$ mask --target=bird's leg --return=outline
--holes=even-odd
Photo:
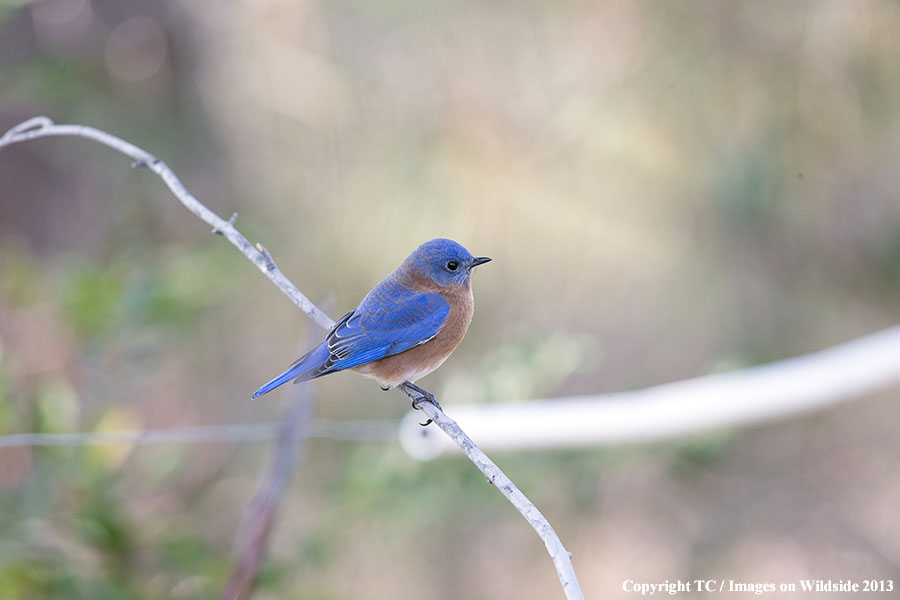
[[[411,400],[413,409],[420,410],[420,405],[424,402],[428,402],[435,406],[438,410],[443,411],[442,407],[431,393],[416,385],[408,381],[400,385],[401,388]],[[429,418],[425,423],[420,424],[425,427],[433,421]]]

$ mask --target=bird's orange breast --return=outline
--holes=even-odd
[[[449,304],[450,310],[446,320],[435,337],[406,351],[371,362],[352,369],[359,373],[377,379],[383,386],[394,387],[406,381],[413,382],[437,369],[449,356],[462,340],[471,322],[474,312],[474,301],[471,286],[447,288],[442,288],[432,284],[428,285],[423,283],[422,290],[440,293]]]

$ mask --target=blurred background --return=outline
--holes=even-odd
[[[900,322],[900,6],[893,2],[408,2],[1,0],[0,5],[0,132],[32,116],[96,126],[162,157],[200,200],[270,250],[286,276],[334,317],[344,313],[421,242],[441,235],[495,260],[475,275],[476,317],[465,341],[442,369],[422,381],[451,412],[454,404],[621,391],[757,364],[823,348]],[[56,137],[0,150],[0,434],[133,429],[276,421],[287,407],[289,389],[250,403],[249,394],[295,359],[320,331],[243,257],[173,199],[159,179],[92,141]],[[899,390],[895,389],[811,417],[653,445],[496,455],[495,460],[549,518],[570,551],[587,597],[620,598],[623,582],[708,578],[780,582],[808,578],[900,579]],[[269,462],[267,443],[0,448],[0,598],[210,599],[224,588],[241,519]],[[553,566],[532,530],[471,464],[460,456],[415,463],[395,443],[310,440],[282,507],[256,598],[311,600],[371,598],[561,598]],[[385,394],[363,377],[338,376],[313,383],[318,418],[398,420],[410,406],[399,392]]]

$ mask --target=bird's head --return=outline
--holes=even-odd
[[[442,287],[462,286],[467,288],[474,267],[492,260],[487,257],[473,257],[469,251],[456,242],[448,239],[438,238],[426,242],[413,251],[401,265],[400,270],[408,277],[420,276]]]

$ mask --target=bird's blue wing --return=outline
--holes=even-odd
[[[415,291],[392,281],[384,281],[368,294],[358,308],[341,320],[330,333],[326,341],[330,356],[321,370],[329,372],[353,368],[381,358],[402,352],[431,339],[439,332],[449,314],[450,306],[440,294]]]
[[[256,398],[289,381],[304,381],[342,370],[359,366],[381,358],[402,352],[431,339],[440,331],[449,313],[449,305],[440,294],[417,292],[391,280],[386,280],[375,287],[355,310],[348,313],[337,322],[323,343],[296,361],[284,372],[257,390],[252,397]]]

